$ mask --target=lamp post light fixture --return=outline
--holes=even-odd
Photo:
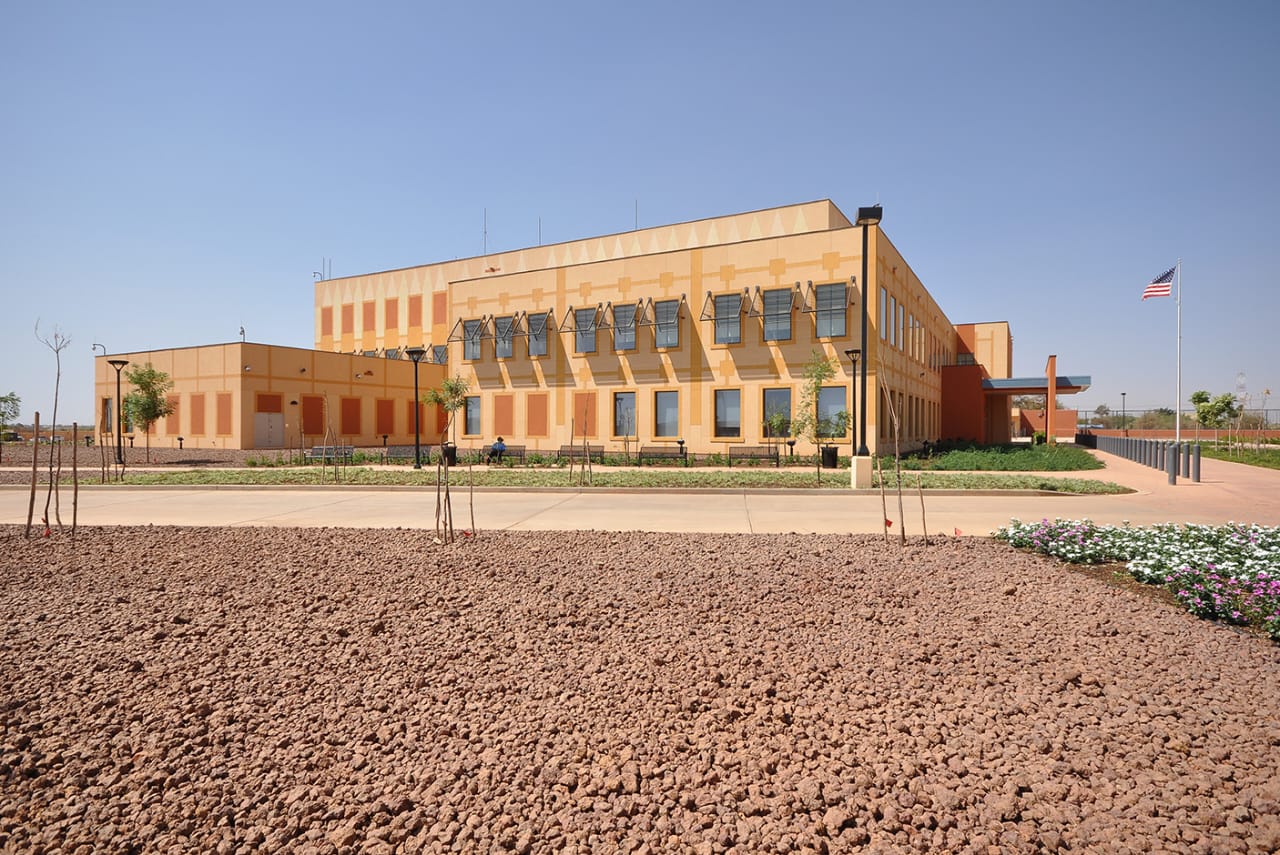
[[[121,370],[130,363],[126,359],[110,359],[107,363],[114,367],[117,375],[116,413],[117,417],[116,432],[116,463],[123,466],[123,406],[121,398]]]
[[[421,470],[420,439],[420,416],[419,383],[419,364],[425,354],[425,349],[421,347],[406,348],[406,352],[414,364],[414,412],[415,446],[414,469]]]
[[[861,353],[861,349],[848,349],[843,352],[851,361],[851,381],[850,396],[851,394],[850,406],[854,408],[856,400],[855,394],[856,388],[857,366]],[[851,487],[856,489],[857,483],[857,467],[855,462],[851,459]],[[851,440],[857,438],[851,436]]]
[[[868,227],[878,225],[882,218],[882,209],[880,205],[858,208],[856,224],[862,227],[861,331],[862,341],[865,347],[868,340],[868,301],[869,297],[868,266]],[[869,451],[866,440],[867,426],[867,359],[863,359],[860,377],[861,408],[859,412],[859,438],[857,456],[869,456]]]

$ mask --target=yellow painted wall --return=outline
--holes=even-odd
[[[162,419],[152,428],[152,447],[178,447],[177,437],[183,436],[183,448],[286,448],[319,444],[325,440],[324,432],[302,435],[302,409],[305,396],[321,398],[335,434],[330,442],[369,447],[381,447],[383,438],[377,431],[377,400],[392,400],[393,429],[386,440],[388,445],[412,443],[413,362],[248,343],[237,343],[115,354],[95,358],[96,431],[111,442],[114,425],[104,422],[102,400],[116,397],[116,374],[108,359],[123,358],[130,362],[122,374],[121,395],[129,395],[128,370],[147,363],[171,376],[178,405],[176,430],[171,430],[170,419]],[[342,399],[358,399],[360,432],[342,434],[340,416]],[[445,374],[441,366],[422,364],[419,369],[420,391],[439,385]],[[258,411],[264,404],[263,396],[280,396],[280,419],[261,422]],[[228,430],[218,430],[218,396],[230,401]],[[204,396],[204,430],[196,433],[195,410],[197,396]],[[428,414],[422,432],[423,442],[433,441],[434,412]],[[146,443],[139,430],[134,431],[136,447]]]

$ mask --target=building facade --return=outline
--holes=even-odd
[[[1007,322],[954,325],[878,225],[857,226],[829,200],[819,201],[375,273],[317,281],[314,286],[314,351],[241,343],[121,355],[133,362],[150,362],[173,377],[176,415],[155,428],[158,437],[248,449],[317,444],[324,438],[360,446],[413,442],[413,367],[405,349],[421,347],[420,392],[438,386],[446,375],[460,377],[471,390],[448,438],[462,446],[484,444],[498,436],[536,452],[586,440],[617,452],[640,445],[682,445],[693,454],[726,453],[734,444],[759,445],[786,439],[787,424],[801,405],[806,365],[821,356],[837,368],[818,393],[817,416],[846,415],[849,426],[834,442],[854,445],[864,405],[870,451],[892,449],[896,425],[903,451],[940,439],[1009,440],[1010,415],[1012,339]],[[98,358],[99,434],[110,436],[115,376],[105,357]],[[445,420],[433,408],[420,414],[423,442],[440,442]],[[858,374],[864,361],[868,372],[865,403]],[[815,449],[800,437],[795,451],[810,454]],[[867,282],[861,283],[865,239]]]

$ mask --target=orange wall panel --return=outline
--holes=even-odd
[[[375,434],[380,436],[394,434],[394,401],[389,399],[378,399],[375,403]]]
[[[195,393],[191,395],[190,404],[190,433],[195,436],[202,436],[206,434],[205,421],[205,405],[206,401],[204,393]]]
[[[302,396],[301,402],[302,416],[302,433],[306,435],[321,435],[325,432],[324,423],[324,399],[320,396]]]
[[[341,334],[345,336],[354,334],[354,306],[351,304],[345,304],[341,306]]]
[[[585,436],[593,438],[597,436],[597,393],[592,391],[574,392],[572,418],[574,422],[574,437],[580,437]]]
[[[321,337],[333,337],[333,309],[329,306],[321,308],[320,317]]]
[[[385,323],[384,327],[387,332],[397,331],[399,327],[399,298],[395,297],[386,300],[385,305]]]
[[[423,299],[421,295],[411,295],[408,301],[408,325],[411,329],[415,327],[420,328],[423,326]]]
[[[175,436],[181,434],[180,421],[180,399],[178,395],[167,395],[166,399],[171,411],[165,421],[165,433],[171,436]]]
[[[513,409],[513,395],[507,394],[494,395],[493,401],[494,409],[494,430],[497,435],[508,436],[514,434]]]
[[[545,437],[549,434],[548,411],[548,395],[544,393],[532,393],[527,396],[526,403],[526,433],[531,436]]]
[[[261,413],[283,413],[282,396],[277,394],[258,393],[256,401],[256,412]]]
[[[232,434],[232,394],[228,392],[218,392],[216,396],[215,434],[219,436],[228,436]]]
[[[361,433],[361,398],[343,397],[340,403],[340,425],[339,434],[347,436],[353,436]]]
[[[446,292],[439,292],[432,295],[432,324],[438,324],[445,323],[448,318],[448,298]]]

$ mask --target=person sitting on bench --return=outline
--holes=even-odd
[[[504,442],[503,437],[499,436],[496,441],[492,444],[486,457],[486,464],[492,463],[501,463],[504,454],[506,450],[506,446]]]

